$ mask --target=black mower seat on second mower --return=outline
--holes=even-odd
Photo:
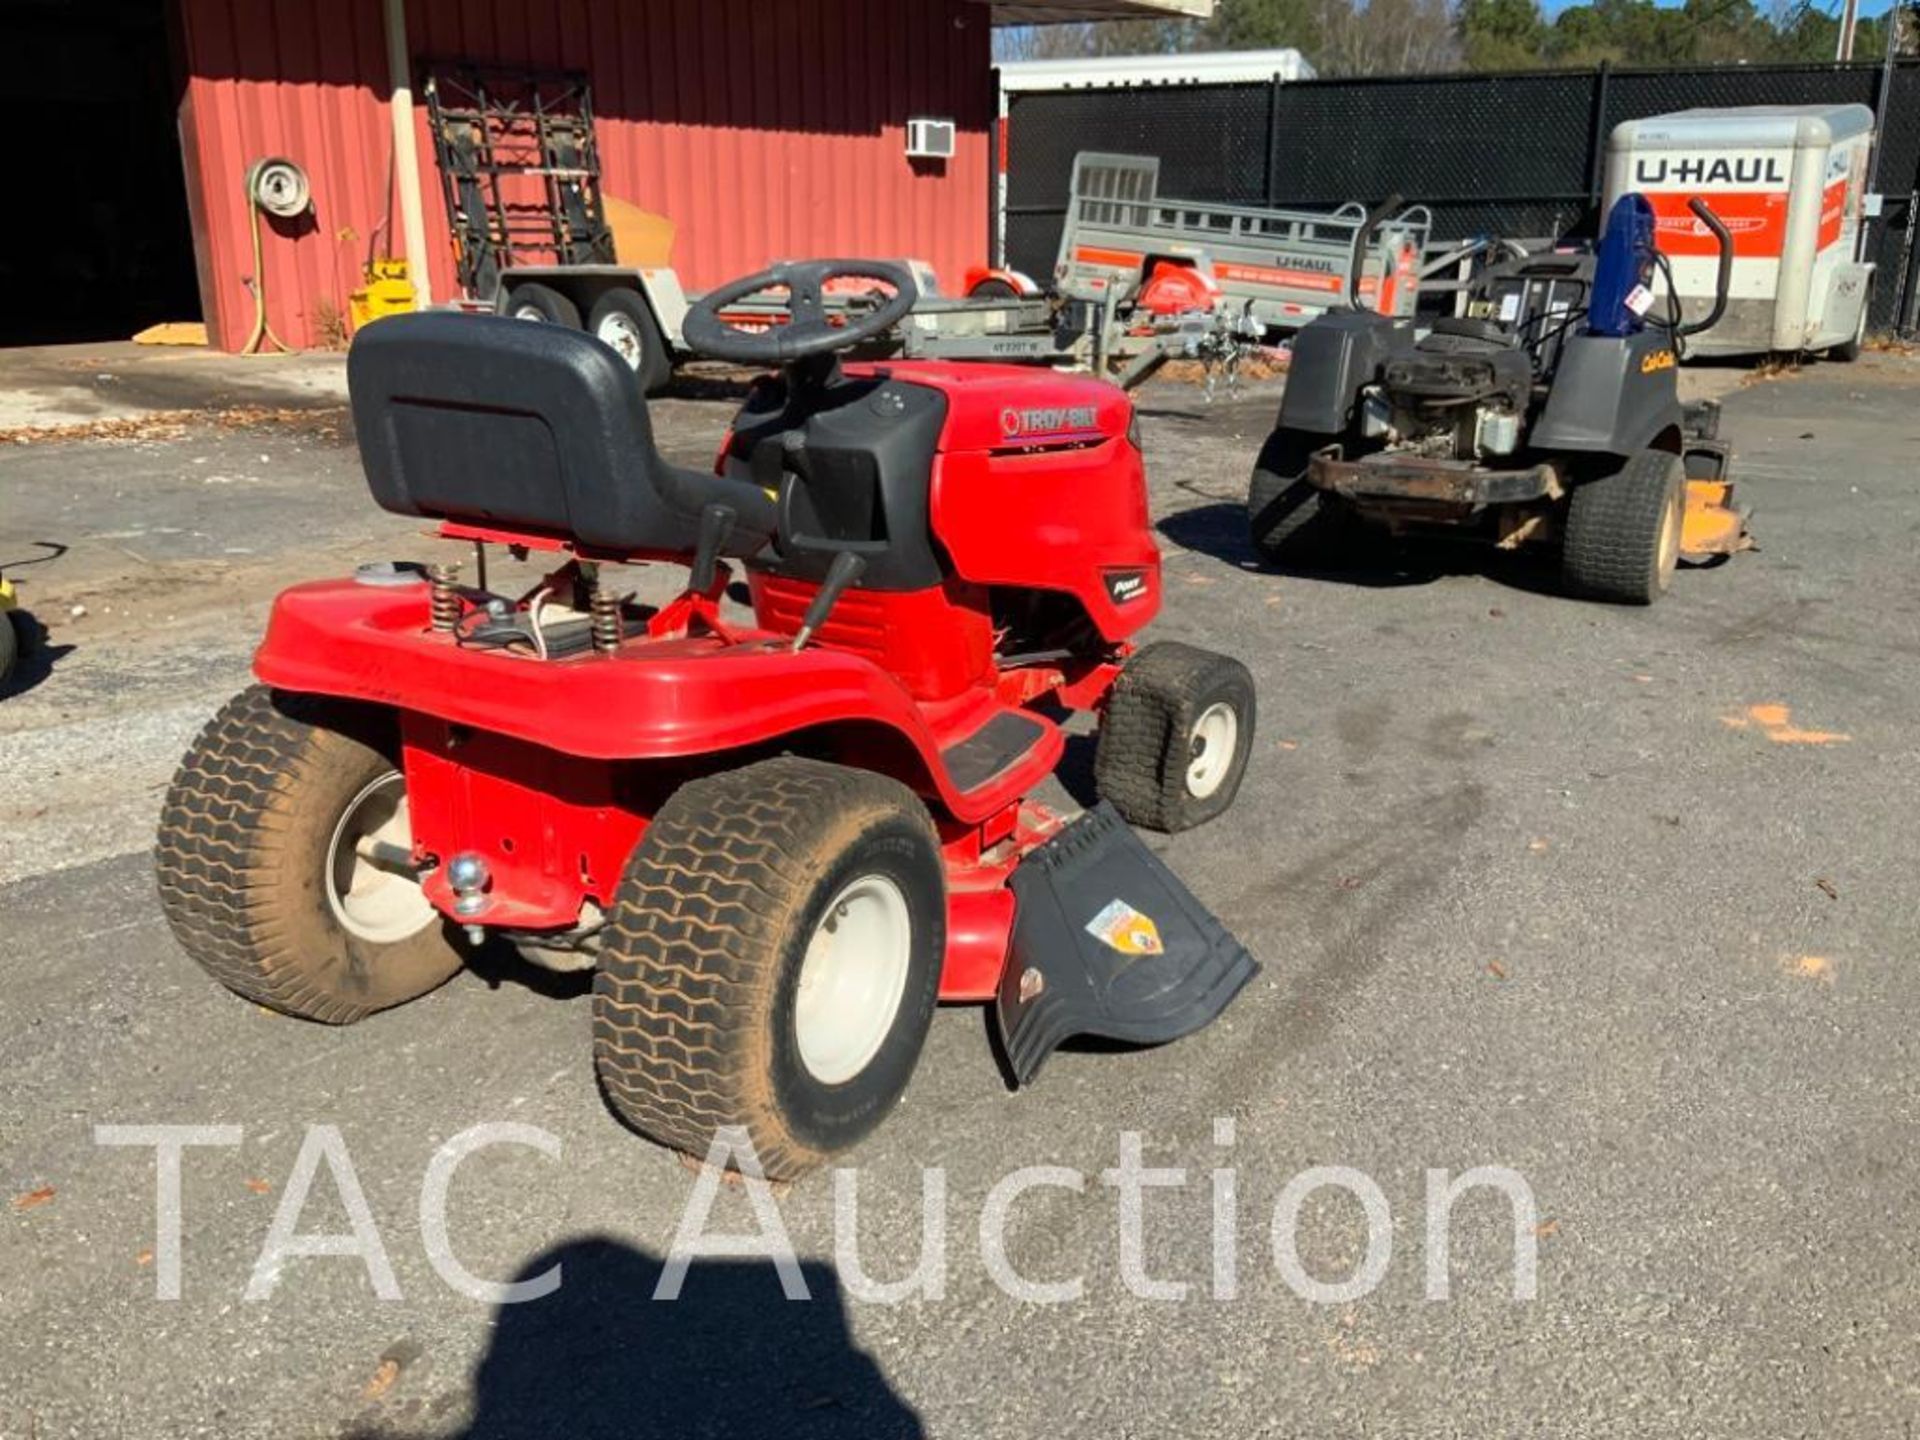
[[[1466,340],[1500,348],[1510,348],[1517,343],[1518,337],[1514,327],[1500,320],[1467,316],[1450,316],[1434,319],[1430,335],[1459,340]]]
[[[609,553],[693,554],[704,507],[724,503],[738,517],[725,553],[745,556],[761,549],[778,525],[774,505],[764,492],[750,484],[671,464],[658,453],[636,375],[613,349],[584,333],[545,323],[440,312],[390,317],[357,335],[347,358],[351,406],[365,474],[376,502],[391,512],[551,536]]]

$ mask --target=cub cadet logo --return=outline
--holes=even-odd
[[[1668,349],[1652,352],[1645,356],[1640,367],[1643,374],[1649,374],[1676,367],[1676,353]]]
[[[1787,178],[1778,157],[1770,155],[1721,156],[1717,157],[1695,156],[1680,158],[1658,155],[1636,157],[1634,171],[1636,182],[1646,184],[1672,183],[1682,185],[1709,184],[1730,184],[1784,186]]]
[[[1000,416],[1003,436],[1008,439],[1051,437],[1077,431],[1096,430],[1098,423],[1097,406],[1082,406],[1018,409],[1011,407],[1003,409]]]

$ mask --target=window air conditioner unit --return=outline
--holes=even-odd
[[[950,159],[955,153],[956,125],[952,120],[921,117],[908,120],[906,128],[906,153],[909,158]]]

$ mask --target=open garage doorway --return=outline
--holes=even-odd
[[[7,41],[0,63],[0,104],[13,126],[5,226],[0,226],[0,346],[125,339],[157,321],[202,318],[176,114],[178,92],[166,0],[0,0],[0,33]]]

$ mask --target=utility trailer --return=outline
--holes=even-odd
[[[1195,358],[1233,379],[1243,351],[1263,338],[1264,328],[1199,296],[1190,305],[1154,312],[1144,308],[1131,282],[1089,285],[1080,294],[1021,294],[956,297],[941,295],[934,271],[923,262],[906,261],[921,295],[911,311],[884,339],[861,348],[862,358],[1001,362],[1091,371],[1131,389],[1171,358]],[[613,347],[638,374],[644,394],[664,389],[676,364],[699,358],[683,337],[683,322],[698,297],[688,295],[671,267],[647,268],[591,264],[516,266],[503,271],[490,308],[500,315],[587,330]],[[763,300],[728,306],[726,319],[737,326],[786,324],[782,306]],[[828,311],[850,319],[876,308],[883,296],[850,290],[826,296]]]
[[[1295,331],[1328,310],[1345,307],[1357,242],[1366,236],[1360,264],[1360,298],[1370,308],[1394,317],[1412,316],[1417,302],[1421,264],[1432,230],[1431,212],[1417,204],[1378,220],[1369,234],[1369,210],[1353,201],[1330,212],[1233,206],[1163,197],[1158,192],[1160,162],[1156,157],[1085,152],[1076,155],[1055,273],[1058,291],[1075,296],[1119,287],[1136,293],[1138,306],[1158,315],[1194,307],[1203,297],[1270,333]]]
[[[1839,359],[1855,359],[1865,335],[1874,266],[1860,259],[1874,116],[1864,104],[1701,108],[1624,122],[1610,135],[1606,174],[1606,204],[1634,190],[1647,196],[1657,218],[1659,249],[1670,261],[1674,290],[1690,311],[1702,310],[1714,294],[1717,265],[1716,240],[1687,208],[1690,198],[1703,196],[1727,227],[1734,245],[1731,285],[1724,316],[1689,343],[1696,354],[1825,351]]]
[[[1209,205],[1158,196],[1158,159],[1084,152],[1076,157],[1054,286],[1045,294],[1013,272],[977,272],[965,297],[943,296],[930,266],[908,260],[922,297],[888,342],[867,354],[934,360],[981,360],[1085,369],[1131,388],[1171,358],[1195,358],[1233,382],[1244,353],[1349,302],[1349,281],[1358,268],[1360,304],[1396,318],[1413,314],[1432,222],[1428,209],[1392,201],[1372,213],[1355,201],[1328,212]],[[593,264],[514,265],[501,270],[492,306],[500,314],[585,328],[621,352],[651,395],[665,385],[676,362],[694,358],[680,331],[692,301],[672,269]],[[784,323],[784,312],[765,303],[729,312],[732,323]],[[826,298],[848,315],[873,306],[875,297],[851,291]]]

